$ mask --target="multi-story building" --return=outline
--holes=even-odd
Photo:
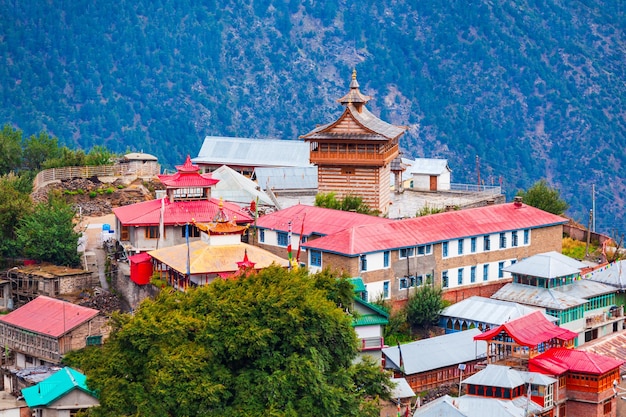
[[[314,272],[327,267],[345,272],[351,276],[361,276],[366,286],[369,299],[406,300],[413,289],[429,282],[442,287],[447,300],[457,302],[474,295],[489,297],[511,280],[511,274],[504,272],[506,267],[532,255],[550,250],[560,251],[562,246],[562,228],[567,219],[527,205],[518,199],[512,203],[492,205],[376,224],[354,226],[302,244],[307,253],[309,270]]]

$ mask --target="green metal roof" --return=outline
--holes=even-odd
[[[23,396],[29,408],[33,408],[47,406],[70,392],[74,389],[77,388],[95,397],[95,393],[87,388],[85,375],[69,367],[65,367],[36,385],[22,389]]]
[[[369,314],[367,315],[361,315],[353,320],[353,326],[380,325],[384,325],[388,324],[388,319],[378,314]]]
[[[366,288],[362,279],[363,278],[357,277],[347,279],[354,285],[354,290],[356,293],[365,292]]]

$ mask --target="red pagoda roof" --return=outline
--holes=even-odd
[[[161,217],[162,200],[164,201],[163,208],[163,221],[164,225],[179,225],[193,222],[206,223],[211,222],[219,211],[219,200],[215,199],[207,200],[177,201],[172,202],[168,199],[164,198],[118,207],[112,210],[123,226],[154,226],[159,225]],[[236,219],[237,224],[247,224],[253,221],[251,216],[237,205],[233,203],[225,202],[223,210],[228,214],[229,218]]]
[[[199,166],[193,165],[188,154],[184,164],[176,166],[177,172],[171,175],[158,175],[159,180],[168,188],[185,188],[192,187],[207,188],[216,184],[220,181],[211,177],[211,173],[203,174],[199,174]]]
[[[21,307],[5,315],[0,317],[0,323],[20,328],[32,332],[57,338],[63,335],[98,315],[100,311],[90,308],[81,306],[46,296],[40,296]]]
[[[596,375],[601,375],[614,370],[624,364],[624,361],[590,352],[575,349],[559,348],[553,348],[529,360],[529,371],[548,373],[555,375],[560,375],[567,371],[581,373]]]
[[[567,329],[555,325],[546,318],[540,310],[529,314],[501,325],[495,328],[475,336],[473,340],[490,340],[504,331],[517,343],[522,346],[533,347],[555,338],[560,340],[567,341],[577,338],[578,334]]]
[[[515,230],[543,227],[567,223],[567,219],[524,204],[508,203],[442,213],[372,225],[352,225],[344,227],[342,231],[336,234],[307,242],[303,247],[347,255],[354,255],[439,242],[449,240]]]

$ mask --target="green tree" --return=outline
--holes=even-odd
[[[19,253],[17,241],[16,226],[23,217],[32,211],[32,203],[29,195],[30,189],[23,190],[26,186],[21,176],[10,173],[0,177],[0,256],[7,258],[12,258],[17,257]]]
[[[58,157],[45,160],[42,164],[42,169],[58,168],[62,167],[71,166],[86,166],[86,156],[83,150],[80,149],[76,150],[72,150],[65,146],[60,149],[60,154]]]
[[[236,280],[218,280],[207,286],[181,292],[164,290],[155,300],[145,300],[133,315],[115,315],[111,337],[101,348],[89,348],[67,357],[65,361],[86,371],[89,387],[100,391],[100,406],[91,411],[95,416],[378,416],[375,398],[388,398],[389,377],[370,361],[358,364],[353,363],[357,350],[357,342],[350,317],[331,300],[334,296],[325,289],[329,284],[326,276],[322,283],[304,271],[287,271],[276,266],[262,271]]]
[[[32,135],[23,142],[23,164],[26,169],[39,171],[46,160],[59,158],[62,154],[61,148],[59,146],[57,137],[51,137],[45,132],[41,132],[38,136]]]
[[[12,128],[9,124],[5,124],[0,134],[0,176],[19,169],[22,161],[22,149],[21,145],[22,141],[22,132]]]
[[[24,256],[40,261],[50,262],[54,264],[74,267],[80,265],[80,258],[77,251],[77,246],[79,234],[74,231],[73,219],[75,214],[75,210],[60,197],[51,193],[47,202],[37,204],[32,212],[24,216],[19,223],[16,231],[18,245],[22,248]]]
[[[427,333],[430,328],[438,323],[441,312],[445,306],[445,302],[442,297],[442,288],[429,285],[424,285],[419,288],[410,296],[406,306],[406,317],[412,329],[420,329]]]
[[[561,215],[569,208],[568,204],[561,198],[558,190],[550,187],[545,179],[541,179],[532,185],[527,191],[519,190],[516,195],[522,197],[524,203],[529,205],[554,214]]]
[[[96,145],[91,148],[89,152],[86,156],[86,165],[94,166],[105,165],[109,165],[113,163],[113,159],[116,155],[109,150],[105,146]]]
[[[362,197],[353,195],[346,195],[343,199],[339,199],[333,191],[328,193],[318,193],[315,198],[315,206],[345,211],[351,211],[366,214],[371,214],[371,210],[363,201]]]

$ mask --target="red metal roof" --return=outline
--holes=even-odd
[[[533,347],[555,338],[560,340],[567,341],[577,338],[578,334],[566,329],[555,325],[546,318],[540,310],[529,314],[501,325],[495,328],[475,336],[473,340],[490,340],[498,335],[503,331],[520,345],[524,346]]]
[[[336,233],[340,231],[357,225],[374,224],[385,224],[394,222],[393,220],[369,215],[304,205],[299,204],[294,206],[262,216],[256,222],[257,227],[262,228],[287,232],[289,220],[292,222],[292,232],[299,235],[303,230],[302,235],[307,236],[312,234],[325,235]]]
[[[528,229],[568,223],[567,219],[524,204],[508,203],[442,213],[372,225],[347,228],[336,234],[307,242],[303,247],[348,255],[354,255],[439,242],[447,240],[515,230]]]
[[[590,352],[575,349],[559,348],[553,348],[529,360],[529,371],[546,372],[556,375],[562,374],[566,371],[596,375],[601,375],[620,367],[624,361]]]
[[[190,158],[188,154],[184,164],[176,166],[177,170],[177,173],[170,175],[157,175],[160,181],[169,188],[181,188],[192,187],[207,188],[218,183],[219,180],[212,178],[212,174],[199,174],[199,168],[197,165],[193,165]]]
[[[220,209],[218,199],[205,200],[181,201],[171,202],[165,197],[164,202],[163,221],[164,225],[179,225],[189,223],[193,221],[198,222],[211,222]],[[162,199],[158,199],[115,208],[112,210],[123,226],[138,226],[159,225],[161,214],[161,203]],[[236,204],[232,203],[224,202],[224,212],[226,212],[230,219],[236,219],[237,224],[250,223],[254,219]]]
[[[53,337],[59,337],[70,331],[76,327],[88,321],[100,313],[96,310],[45,296],[40,296],[23,306],[5,315],[0,317],[0,323],[2,323],[13,326],[36,333]]]

